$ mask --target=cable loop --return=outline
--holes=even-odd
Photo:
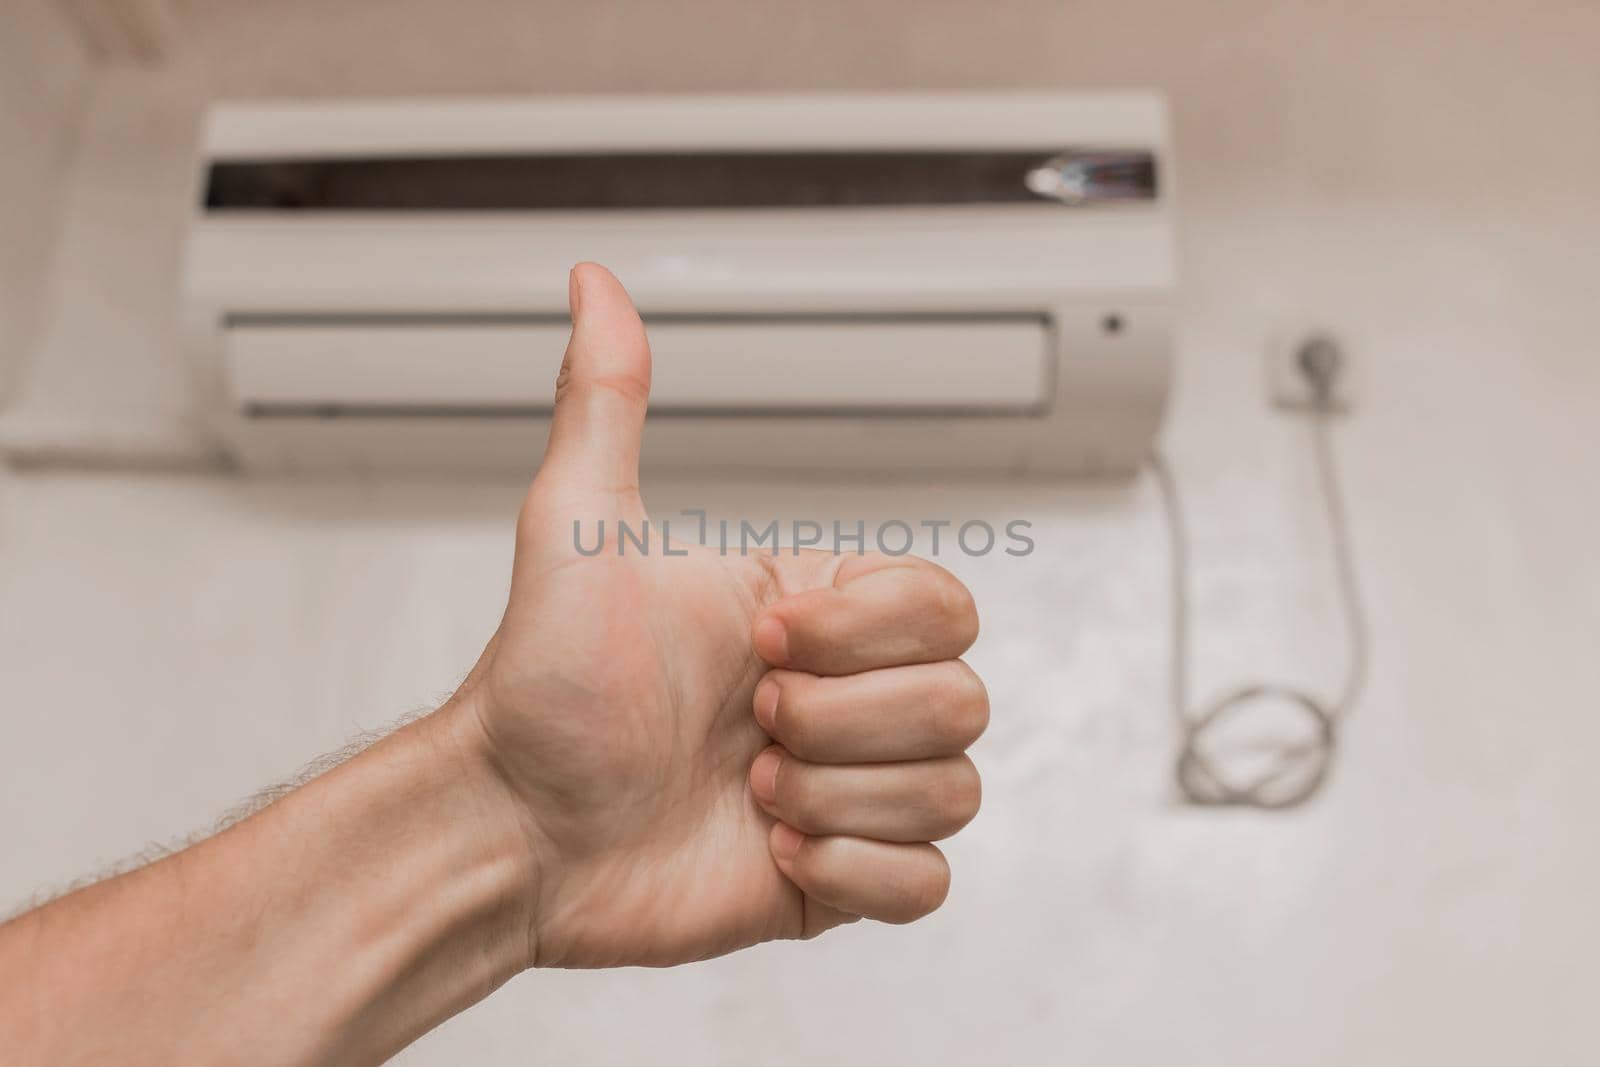
[[[1319,475],[1319,487],[1328,516],[1351,656],[1340,696],[1330,702],[1295,686],[1279,683],[1250,683],[1233,690],[1192,712],[1189,695],[1190,622],[1188,542],[1181,500],[1172,471],[1159,451],[1151,453],[1150,463],[1166,512],[1172,560],[1172,651],[1171,702],[1180,730],[1180,749],[1174,768],[1174,780],[1187,803],[1209,806],[1235,806],[1279,810],[1301,806],[1318,792],[1330,774],[1341,722],[1355,704],[1365,684],[1369,657],[1369,641],[1347,520],[1327,430],[1329,409],[1325,401],[1313,410],[1314,449]],[[1202,748],[1204,737],[1249,707],[1268,699],[1310,720],[1313,734],[1305,741],[1273,741],[1262,746],[1268,754],[1264,767],[1250,774],[1233,771]]]
[[[1213,806],[1245,806],[1274,809],[1296,806],[1311,797],[1321,786],[1330,769],[1337,739],[1337,729],[1332,710],[1304,691],[1282,684],[1259,684],[1240,687],[1212,703],[1187,723],[1174,773],[1180,790],[1191,803]],[[1273,699],[1285,708],[1297,710],[1311,721],[1314,733],[1308,741],[1276,741],[1267,746],[1270,754],[1265,767],[1235,780],[1224,766],[1209,757],[1202,746],[1203,737],[1251,704]]]

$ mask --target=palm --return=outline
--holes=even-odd
[[[610,518],[606,551],[587,559],[572,548],[573,517],[591,539],[597,516],[620,516],[638,530],[644,514],[636,498],[619,502],[598,497],[552,506],[532,500],[515,580],[516,590],[486,682],[495,708],[507,709],[490,727],[503,751],[512,754],[508,772],[541,817],[538,831],[569,863],[568,887],[582,900],[582,925],[561,927],[561,944],[541,946],[541,955],[604,963],[667,963],[719,954],[762,940],[810,934],[838,919],[829,908],[805,907],[803,895],[778,871],[767,845],[772,820],[753,802],[746,784],[750,763],[771,742],[751,714],[752,693],[765,669],[749,637],[757,612],[780,595],[810,586],[830,556],[746,558],[692,547],[688,556],[616,552]]]

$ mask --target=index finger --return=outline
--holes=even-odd
[[[841,675],[888,667],[942,661],[960,656],[977,639],[978,619],[973,597],[963,584],[944,568],[917,558],[864,556],[849,559],[838,569],[833,586],[801,592],[773,603],[757,618],[753,632],[756,651],[768,664],[824,675]]]

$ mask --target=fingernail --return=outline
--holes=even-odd
[[[757,652],[766,661],[775,665],[787,665],[789,654],[787,633],[784,624],[774,615],[770,615],[757,625],[754,636]]]
[[[776,779],[781,763],[781,757],[775,749],[769,748],[759,755],[752,765],[750,776],[751,789],[762,802],[770,804],[775,800]]]
[[[576,264],[569,272],[569,306],[571,317],[575,322],[580,312],[581,287]]]
[[[774,824],[770,838],[770,848],[776,858],[785,861],[793,861],[805,840],[805,836],[785,823],[779,822]]]
[[[779,685],[772,677],[766,677],[758,686],[754,694],[753,708],[756,720],[769,735],[773,733],[775,720],[775,713],[779,698]]]

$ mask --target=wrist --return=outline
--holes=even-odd
[[[432,749],[431,759],[459,794],[458,802],[466,817],[457,820],[454,830],[468,838],[484,869],[496,872],[493,880],[498,889],[494,927],[507,942],[494,947],[494,958],[509,960],[516,973],[533,966],[537,957],[537,936],[544,856],[536,844],[539,837],[523,802],[509,782],[472,693],[460,693],[417,725],[424,728],[422,742]]]
[[[321,871],[309,893],[284,901],[296,914],[294,928],[317,929],[317,937],[298,949],[306,956],[285,972],[337,974],[323,990],[320,1010],[326,1010],[319,1062],[378,1062],[447,1018],[468,1007],[529,966],[539,879],[531,843],[504,799],[500,780],[467,715],[452,703],[390,735],[345,764],[297,791],[239,828],[312,841],[315,857],[298,856],[299,866]]]

